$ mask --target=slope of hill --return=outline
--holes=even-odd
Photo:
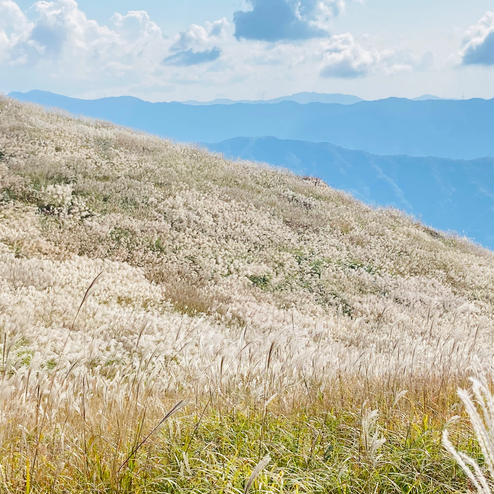
[[[326,143],[314,143],[265,137],[261,138],[238,138],[212,144],[204,144],[208,149],[223,153],[226,158],[252,160],[286,167],[295,173],[319,177],[333,187],[349,192],[357,198],[369,204],[395,207],[413,215],[434,228],[458,232],[494,250],[494,159],[487,158],[468,161],[443,159],[434,157],[420,158],[405,156],[380,156],[358,151],[352,151]]]
[[[315,103],[300,104],[289,101],[269,104],[197,105],[186,105],[178,103],[151,103],[129,97],[105,98],[97,100],[82,100],[39,91],[33,91],[28,93],[11,93],[16,99],[64,109],[72,113],[109,120],[116,123],[186,142],[216,142],[240,136],[258,137],[271,136],[283,139],[296,139],[314,142],[325,141],[351,149],[358,149],[378,154],[404,154],[416,156],[436,156],[457,159],[470,159],[494,155],[492,140],[494,133],[494,100],[433,100],[417,101],[395,98],[373,101],[364,101],[349,105]]]
[[[428,228],[392,210],[373,209],[317,181],[303,179],[286,172],[252,164],[238,165],[208,153],[99,122],[79,120],[0,98],[0,300],[1,360],[0,459],[5,492],[222,492],[240,493],[255,464],[268,453],[272,461],[256,480],[263,491],[322,493],[330,486],[338,492],[392,492],[398,484],[407,492],[465,491],[469,483],[440,446],[440,435],[448,417],[458,413],[455,392],[472,366],[489,366],[493,356],[493,253]],[[479,458],[467,428],[457,425],[455,443]],[[167,410],[184,398],[189,404],[178,418],[168,418]]]

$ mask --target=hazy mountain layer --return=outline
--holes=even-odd
[[[285,96],[270,99],[256,100],[243,100],[221,99],[217,99],[209,101],[198,101],[194,100],[188,101],[184,101],[185,104],[201,105],[222,104],[251,103],[261,104],[263,103],[268,104],[277,103],[285,101],[290,101],[302,104],[313,103],[325,103],[348,104],[353,104],[363,100],[356,96],[336,93],[301,92]],[[429,99],[426,95],[423,97]]]
[[[375,101],[364,101],[349,105],[312,103],[303,105],[292,102],[285,102],[269,104],[187,105],[176,103],[151,103],[130,97],[105,98],[97,100],[81,100],[38,91],[27,93],[12,93],[16,99],[62,108],[76,114],[100,118],[178,140],[190,142],[216,142],[240,136],[260,137],[269,136],[285,139],[296,139],[314,142],[325,141],[351,149],[358,149],[379,154],[405,154],[417,156],[436,156],[458,159],[470,159],[494,155],[492,140],[494,133],[494,100],[430,100],[420,101],[392,98]]]

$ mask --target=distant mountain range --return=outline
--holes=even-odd
[[[338,93],[301,92],[285,96],[271,99],[251,100],[216,99],[208,101],[200,101],[194,100],[180,101],[181,103],[193,105],[229,104],[244,103],[268,104],[277,103],[285,101],[289,101],[302,104],[315,103],[345,104],[347,105],[356,103],[365,100],[357,96]],[[440,99],[439,97],[426,94],[412,99],[417,101],[430,100],[435,100]]]
[[[315,142],[326,141],[347,148],[379,154],[405,154],[413,156],[436,156],[455,159],[470,159],[494,155],[493,143],[494,127],[494,100],[475,99],[465,100],[448,100],[436,99],[414,100],[391,98],[373,101],[360,101],[352,104],[314,103],[301,104],[291,101],[264,103],[246,103],[195,105],[179,103],[150,103],[131,97],[118,97],[93,100],[76,99],[41,91],[32,91],[27,93],[10,93],[16,99],[38,103],[48,107],[59,107],[75,114],[104,119],[123,125],[186,142],[217,142],[244,135],[254,137],[272,136],[282,139],[294,139]]]
[[[209,101],[195,101],[197,100],[181,101],[185,104],[198,105],[227,104],[234,104],[238,103],[253,104],[267,104],[278,103],[286,101],[296,102],[301,104],[316,103],[349,104],[353,104],[364,100],[356,96],[337,93],[302,92],[272,99],[252,100],[217,99]]]
[[[416,101],[433,100],[435,100],[442,99],[438,97],[433,95],[427,94],[425,94],[418,97],[414,98],[412,98]]]
[[[421,158],[406,156],[379,156],[360,151],[352,151],[326,143],[316,143],[292,140],[281,140],[271,137],[257,138],[236,138],[213,144],[203,144],[209,150],[222,153],[226,158],[252,160],[283,166],[298,174],[320,177],[333,187],[347,191],[364,202],[376,205],[396,207],[416,217],[427,224],[446,231],[455,231],[493,249],[494,243],[494,159],[486,158],[467,161],[436,158],[431,157]]]

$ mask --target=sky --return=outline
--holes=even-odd
[[[152,101],[271,98],[304,91],[353,94],[366,99],[374,99],[392,96],[411,97],[428,94],[449,98],[494,97],[494,12],[491,0],[183,0],[179,1],[161,0],[54,0],[50,1],[0,0],[0,93],[40,89],[83,98],[130,95]]]

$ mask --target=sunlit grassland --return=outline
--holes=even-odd
[[[3,99],[0,108],[0,492],[243,492],[254,467],[268,454],[270,458],[251,485],[252,491],[279,493],[465,492],[473,486],[440,443],[446,423],[454,446],[484,464],[479,447],[456,391],[477,371],[491,372],[493,353],[493,254],[463,239],[432,230],[396,211],[370,208],[322,183],[260,165],[231,163],[215,155],[102,123],[75,119]],[[459,422],[447,424],[454,414],[462,416]],[[179,402],[181,406],[168,418],[167,414]]]
[[[441,447],[440,438],[443,420],[420,411],[401,407],[385,410],[389,415],[379,418],[379,435],[387,440],[376,454],[371,454],[362,427],[362,419],[369,410],[356,408],[353,413],[339,406],[331,408],[322,403],[305,408],[300,406],[287,412],[252,407],[228,406],[206,401],[203,406],[189,405],[171,419],[131,457],[130,461],[120,468],[134,448],[154,424],[145,414],[149,409],[130,405],[119,414],[120,419],[113,424],[105,420],[111,412],[84,419],[82,413],[73,424],[67,424],[57,432],[51,430],[51,424],[45,424],[44,429],[52,438],[53,444],[37,444],[37,437],[18,437],[19,444],[11,438],[3,465],[5,482],[13,491],[25,489],[25,472],[28,468],[36,491],[109,492],[241,492],[254,466],[264,455],[269,454],[272,460],[259,476],[255,485],[260,492],[372,492],[463,492],[468,484],[463,473]],[[466,428],[457,429],[453,437],[457,445],[475,457],[479,455],[476,443]],[[63,432],[68,436],[64,440],[71,444],[63,444]],[[40,450],[34,466],[37,445]]]

